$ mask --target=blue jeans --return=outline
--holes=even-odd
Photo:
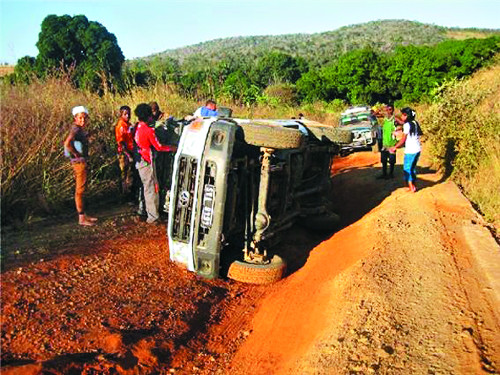
[[[406,154],[404,155],[404,159],[403,170],[406,183],[407,182],[414,182],[416,179],[416,167],[420,154],[420,152],[413,154]]]

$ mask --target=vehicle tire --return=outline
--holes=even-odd
[[[328,232],[332,232],[338,225],[340,221],[340,217],[336,214],[332,212],[328,212],[317,216],[308,216],[299,223],[308,229],[313,231],[323,233]]]
[[[348,144],[352,142],[353,138],[352,132],[350,130],[346,130],[333,127],[325,127],[311,126],[307,128],[313,133],[313,135],[317,138],[322,141],[328,141],[333,143],[344,144]]]
[[[230,265],[227,277],[240,282],[255,284],[268,284],[273,283],[283,278],[286,270],[286,264],[283,259],[276,255],[274,255],[269,264],[262,265],[249,263],[240,261],[235,261]]]
[[[295,129],[285,128],[276,126],[249,124],[240,124],[243,130],[245,142],[251,145],[277,149],[288,149],[299,148],[302,144],[304,140],[304,135],[299,130]]]

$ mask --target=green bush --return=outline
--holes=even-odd
[[[288,105],[292,106],[298,104],[298,98],[297,91],[295,85],[287,83],[282,83],[278,84],[274,84],[267,87],[264,91],[264,96],[269,104],[274,105]]]
[[[435,163],[442,169],[446,177],[450,176],[462,187],[469,198],[476,203],[487,219],[498,224],[500,220],[500,152],[500,65],[498,56],[495,65],[479,72],[470,79],[448,83],[445,87],[440,90],[435,103],[426,112],[422,122]]]

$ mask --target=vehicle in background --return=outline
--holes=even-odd
[[[371,112],[370,106],[358,106],[352,107],[341,113],[341,117],[339,123],[340,128],[352,131],[353,139],[351,146],[355,149],[362,149],[371,148],[371,146],[375,145],[377,141],[377,131],[378,123],[376,117]]]

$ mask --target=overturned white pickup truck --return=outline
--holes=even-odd
[[[298,219],[303,218],[302,222],[317,230],[332,230],[338,221],[338,216],[329,210],[330,171],[333,156],[339,153],[343,144],[349,144],[352,140],[352,132],[305,120],[257,120],[222,118],[198,119],[184,127],[175,159],[169,207],[168,238],[171,259],[204,277],[211,278],[226,276],[240,281],[254,283],[268,283],[280,279],[285,271],[285,259],[273,253],[273,245],[279,241],[284,231],[292,226]]]

